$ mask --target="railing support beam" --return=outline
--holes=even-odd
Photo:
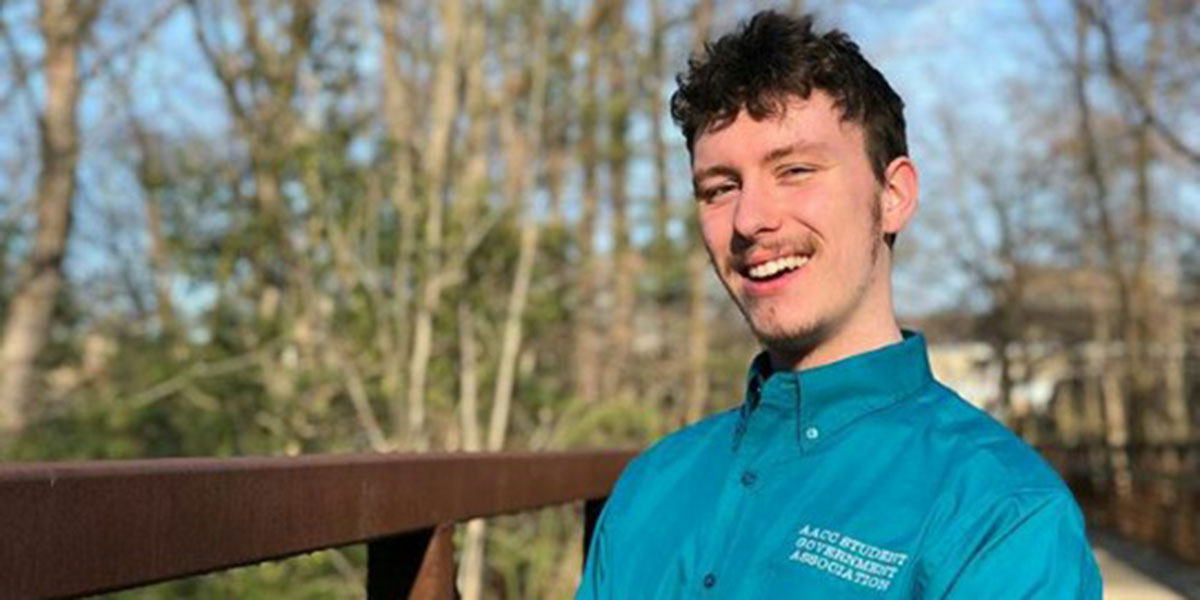
[[[595,529],[607,500],[607,497],[603,497],[585,501],[584,506],[584,526],[583,549],[584,565],[587,559]]]
[[[453,543],[453,524],[445,524],[368,542],[367,599],[372,600],[454,600],[457,596],[455,585],[456,572]]]

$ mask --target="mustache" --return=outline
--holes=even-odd
[[[817,243],[812,235],[804,235],[768,240],[756,241],[739,238],[734,240],[731,249],[731,266],[738,271],[746,271],[750,266],[749,257],[755,254],[759,255],[766,254],[773,256],[783,256],[797,254],[810,256],[817,251]]]

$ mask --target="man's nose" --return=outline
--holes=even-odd
[[[782,221],[782,206],[779,198],[767,185],[751,183],[745,183],[735,208],[734,225],[735,233],[741,237],[751,240],[764,233],[779,229]]]

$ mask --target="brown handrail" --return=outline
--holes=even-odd
[[[587,512],[593,515],[633,452],[624,450],[548,453],[335,455],[282,458],[176,459],[0,465],[0,598],[59,597],[116,590],[357,543],[369,543],[368,593],[372,597],[405,597],[412,593],[416,572],[427,545],[431,550],[426,562],[449,553],[448,525],[472,518],[518,512],[581,500],[594,501]],[[446,564],[423,566],[428,571],[447,571]],[[427,597],[443,597],[444,589]]]

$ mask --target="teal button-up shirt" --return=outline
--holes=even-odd
[[[622,475],[598,522],[577,599],[775,598],[1101,599],[1101,584],[1080,513],[1068,489],[1038,454],[998,423],[932,379],[922,336],[906,332],[903,342],[811,370],[772,373],[765,354],[751,366],[745,403],[668,436],[633,461]]]

